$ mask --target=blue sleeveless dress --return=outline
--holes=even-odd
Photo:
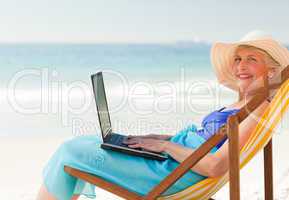
[[[95,186],[84,181],[73,177],[64,172],[64,165],[68,165],[73,167],[96,175],[116,184],[120,185],[129,190],[137,193],[141,195],[145,195],[155,186],[175,169],[180,164],[172,158],[162,161],[153,160],[109,150],[105,150],[99,147],[103,139],[98,135],[88,135],[84,136],[78,136],[61,144],[57,150],[48,161],[42,172],[44,183],[49,193],[59,200],[70,200],[73,195],[79,194],[84,195],[89,198],[93,198],[97,197],[94,190]],[[174,136],[170,138],[170,141],[182,145],[196,149],[218,130],[219,127],[225,123],[228,116],[236,113],[238,109],[224,111],[223,108],[207,115],[203,120],[201,129],[199,129],[193,124],[180,131]],[[194,172],[190,170],[164,193],[161,195],[169,195],[180,191],[206,178],[206,177]],[[224,140],[210,151],[213,153],[226,141]]]

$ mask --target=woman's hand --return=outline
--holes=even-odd
[[[134,148],[142,148],[149,151],[158,152],[163,152],[165,149],[165,147],[169,141],[162,140],[149,138],[133,137],[135,138],[128,138],[122,142],[125,144],[128,144],[129,147]]]
[[[169,135],[162,135],[152,134],[148,134],[146,135],[142,135],[138,136],[132,135],[127,136],[128,139],[142,138],[149,139],[154,139],[163,140],[167,140],[171,138],[173,136]]]

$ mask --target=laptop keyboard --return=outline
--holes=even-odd
[[[125,138],[126,136],[121,135],[113,133],[114,134],[109,134],[106,139],[106,142],[112,144],[120,146],[128,147],[128,145],[127,144],[123,144],[122,142]]]
[[[141,148],[133,148],[128,146],[128,144],[125,144],[121,142],[126,138],[126,136],[114,133],[111,133],[113,134],[108,134],[110,135],[106,136],[106,142],[112,144],[119,146],[120,146],[133,149],[138,150],[144,150]]]

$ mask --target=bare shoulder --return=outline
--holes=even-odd
[[[270,105],[269,102],[265,101],[257,108],[246,118],[239,124],[239,140],[240,148],[242,148],[244,146],[250,135],[260,120],[267,107]],[[226,157],[227,159],[228,151],[228,143],[227,143],[221,147],[217,152],[219,152],[217,155],[221,157]],[[236,108],[241,108],[241,107],[246,104],[241,103],[239,104],[236,103],[235,106],[239,106],[237,107],[233,107]]]
[[[238,101],[230,105],[226,106],[226,109],[240,109],[248,103],[248,101],[242,100],[240,101]],[[256,110],[262,110],[266,108],[268,106],[269,106],[270,103],[267,101],[265,101],[261,104],[260,104]]]

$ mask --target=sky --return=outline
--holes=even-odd
[[[0,0],[0,43],[29,42],[82,42],[86,43],[97,42],[102,42],[157,43],[168,43],[178,41],[205,41],[209,42],[218,41],[234,41],[239,39],[248,32],[254,30],[262,30],[270,34],[275,38],[284,43],[289,44],[289,28],[288,24],[289,18],[289,1],[283,0],[278,1],[262,0],[244,0],[240,1],[224,0],[111,0],[27,0],[23,1],[15,0]]]

